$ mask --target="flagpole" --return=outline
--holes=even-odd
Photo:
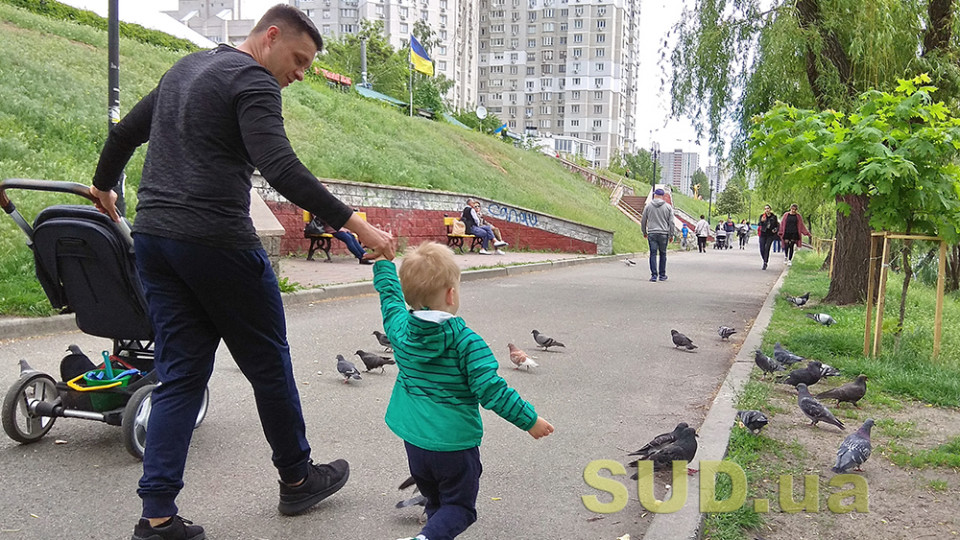
[[[409,91],[410,93],[410,103],[409,101],[410,109],[410,117],[414,116],[413,115],[413,74],[414,66],[412,62],[410,64]]]

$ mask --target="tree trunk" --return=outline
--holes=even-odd
[[[947,252],[945,290],[948,293],[960,289],[960,245],[949,246]]]
[[[800,29],[810,32],[816,32],[821,38],[823,45],[819,52],[812,47],[813,38],[809,38],[805,54],[805,69],[810,87],[819,108],[824,109],[838,106],[837,102],[833,103],[822,81],[818,62],[822,59],[823,63],[830,63],[837,71],[839,80],[845,86],[847,97],[852,98],[856,96],[857,92],[852,83],[852,70],[850,62],[845,50],[836,34],[829,30],[824,29],[820,9],[819,0],[798,0],[796,4]]]
[[[868,281],[868,267],[871,233],[866,213],[869,200],[867,195],[843,195],[836,198],[837,203],[847,203],[850,207],[850,213],[848,217],[837,211],[837,231],[834,270],[828,293],[823,301],[840,305],[858,304],[866,297]]]
[[[941,50],[945,50],[949,44],[952,32],[952,4],[954,0],[930,0],[928,6],[928,14],[930,26],[928,27],[923,39],[923,57],[934,51]]]
[[[911,257],[912,251],[912,240],[908,239],[904,239],[904,244],[901,251],[902,257],[902,266],[904,274],[904,279],[901,292],[898,323],[895,332],[895,348],[899,348],[900,340],[902,333],[905,316],[905,309],[907,298],[907,294],[913,273]],[[911,227],[909,223],[906,229],[906,234],[910,234]]]

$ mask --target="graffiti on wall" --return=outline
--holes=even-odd
[[[490,204],[487,208],[487,215],[509,222],[522,224],[527,226],[536,227],[538,223],[538,218],[536,214],[496,204]]]

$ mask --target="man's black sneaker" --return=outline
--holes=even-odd
[[[308,474],[303,483],[295,487],[280,482],[280,501],[278,507],[280,514],[291,515],[299,514],[333,494],[343,487],[349,478],[349,466],[347,461],[340,459],[327,464],[316,465],[311,461],[308,466]]]
[[[151,526],[147,519],[141,518],[134,530],[132,540],[202,540],[206,539],[204,531],[201,526],[193,525],[191,521],[185,519],[179,516],[174,516],[165,523],[155,527]]]

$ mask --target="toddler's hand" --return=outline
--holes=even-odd
[[[533,438],[538,439],[550,435],[554,431],[554,427],[547,421],[541,417],[538,416],[536,423],[528,432]]]

